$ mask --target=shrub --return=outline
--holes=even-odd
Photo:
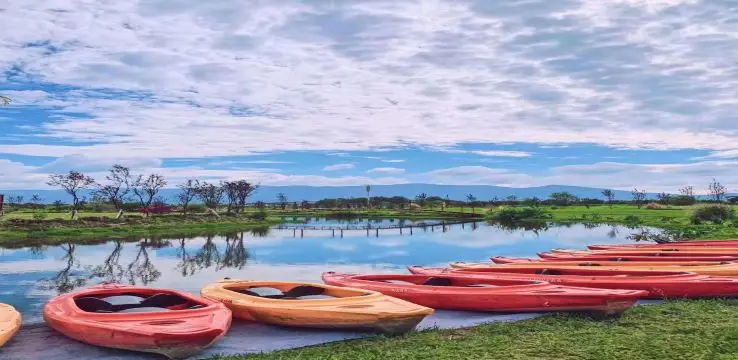
[[[629,215],[627,215],[624,219],[625,223],[629,225],[636,225],[641,223],[642,222],[641,218],[635,215],[631,214]]]
[[[502,222],[512,222],[528,220],[535,220],[549,218],[552,216],[542,208],[522,207],[524,208],[508,207],[504,207],[491,214],[490,219]]]
[[[37,212],[32,215],[33,219],[38,220],[43,220],[47,218],[48,216],[48,214],[43,212]]]
[[[734,209],[728,206],[722,205],[704,205],[695,207],[691,216],[691,221],[695,224],[699,224],[703,222],[711,222],[715,224],[721,224],[728,220],[734,219],[735,216]]]
[[[662,209],[663,207],[662,205],[658,203],[655,203],[651,202],[653,203],[649,203],[646,205],[646,209],[650,209],[653,210],[658,209]]]

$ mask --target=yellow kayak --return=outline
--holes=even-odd
[[[653,271],[662,272],[666,271],[685,272],[691,272],[704,275],[723,276],[738,276],[738,263],[723,263],[708,265],[698,263],[694,264],[685,263],[678,265],[666,263],[666,264],[655,262],[633,262],[601,261],[558,261],[554,262],[549,262],[513,263],[500,265],[492,263],[465,263],[459,262],[450,264],[450,267],[460,269],[469,269],[489,267],[502,268],[510,268],[543,269],[553,267],[564,269],[575,269],[585,267],[589,270],[595,271],[599,270],[608,271],[624,270],[635,271]]]
[[[21,326],[22,320],[21,314],[13,307],[6,304],[0,303],[0,347],[6,344],[15,334]]]
[[[209,299],[221,302],[231,309],[234,317],[246,320],[285,326],[339,329],[353,329],[373,331],[394,334],[404,333],[411,330],[427,316],[433,313],[433,309],[421,306],[373,291],[332,286],[314,283],[259,281],[224,280],[208,285],[201,290],[201,295]]]

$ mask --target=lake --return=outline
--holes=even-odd
[[[93,245],[68,243],[56,246],[8,249],[0,247],[0,302],[14,305],[23,315],[25,324],[41,323],[41,308],[52,296],[105,281],[117,281],[131,284],[180,289],[196,293],[206,284],[225,277],[264,280],[320,281],[320,274],[326,271],[349,272],[405,272],[408,265],[445,265],[453,261],[488,261],[489,256],[534,256],[538,252],[556,248],[583,248],[586,244],[631,242],[625,238],[635,231],[624,227],[575,225],[554,227],[539,231],[505,230],[481,222],[441,226],[407,229],[369,230],[354,230],[345,232],[326,230],[273,229],[267,231],[245,232],[228,235],[167,239],[142,239],[130,242],[114,241]],[[401,220],[338,220],[297,218],[291,226],[328,226],[373,227],[399,225]],[[403,220],[402,225],[419,224]],[[439,224],[426,220],[424,224]]]

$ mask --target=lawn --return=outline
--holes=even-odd
[[[619,319],[595,321],[583,316],[560,314],[520,322],[494,324],[459,330],[436,330],[412,333],[400,337],[349,341],[299,349],[252,355],[214,358],[221,360],[288,360],[297,359],[366,360],[451,359],[560,360],[633,360],[736,359],[738,355],[738,300],[686,300],[670,302],[664,305],[640,306],[628,311]]]

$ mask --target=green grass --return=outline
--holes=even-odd
[[[559,314],[520,322],[485,325],[474,328],[455,330],[435,330],[412,333],[399,337],[349,341],[299,349],[252,355],[214,358],[224,360],[287,360],[298,359],[365,360],[449,359],[561,360],[631,360],[736,359],[738,355],[738,300],[695,300],[691,301],[675,301],[664,305],[642,306],[631,309],[618,319],[603,321],[596,321],[577,315]]]

